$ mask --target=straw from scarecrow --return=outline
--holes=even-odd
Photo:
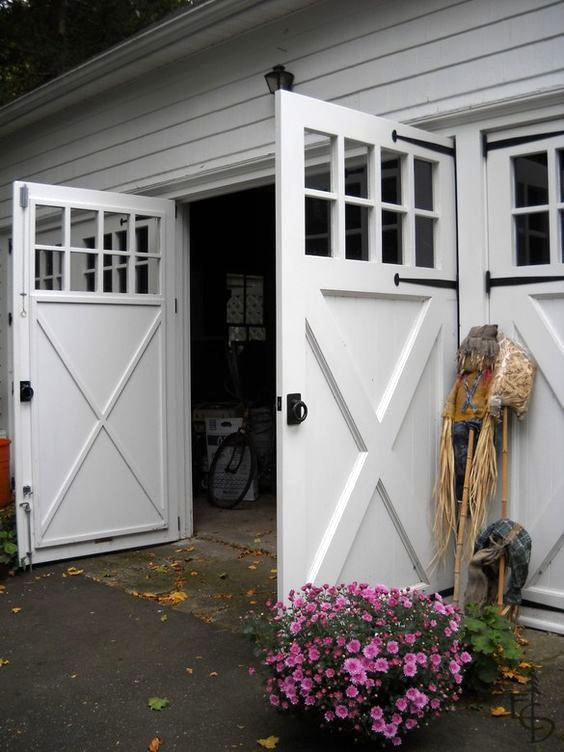
[[[489,408],[489,401],[494,369],[499,348],[497,338],[497,325],[486,325],[472,328],[460,346],[457,355],[457,375],[442,414],[443,420],[439,452],[439,467],[435,490],[436,500],[434,530],[437,561],[443,560],[452,539],[457,537],[458,509],[462,501],[466,475],[470,527],[466,546],[471,553],[478,533],[484,524],[488,503],[496,491],[497,469],[495,441],[495,427],[496,419]],[[471,455],[468,451],[469,438],[472,432]],[[471,463],[466,474],[467,453]]]

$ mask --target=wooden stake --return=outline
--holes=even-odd
[[[501,519],[507,518],[508,512],[508,407],[504,405],[502,417],[502,461],[501,484]],[[499,570],[498,583],[497,602],[498,606],[502,607],[505,587],[505,576],[506,562],[504,553],[499,560]]]
[[[474,448],[474,429],[470,428],[468,439],[467,456],[464,479],[463,494],[458,525],[456,547],[454,573],[454,589],[453,600],[454,604],[459,604],[460,598],[460,577],[464,532],[465,525],[468,514],[469,486],[472,467]]]

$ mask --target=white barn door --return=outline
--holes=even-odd
[[[165,362],[170,349],[174,315],[174,205],[170,201],[31,183],[14,184],[14,417],[16,502],[20,561],[41,562],[178,539],[177,495],[171,492],[171,462],[168,452],[169,436],[174,430],[171,385]]]
[[[529,577],[523,598],[541,609],[546,606],[560,611],[523,611],[522,621],[532,626],[564,633],[564,364],[564,136],[524,139],[521,132],[517,141],[502,139],[499,135],[489,144],[487,161],[489,232],[490,322],[497,323],[510,338],[524,344],[536,361],[538,369],[528,413],[521,424],[513,416],[509,447],[510,474],[509,485],[509,517],[521,523],[529,532],[533,541]],[[550,123],[545,131],[562,131],[564,123]]]
[[[277,325],[278,463],[279,595],[284,598],[289,590],[311,580],[320,584],[353,581],[442,589],[452,584],[451,573],[431,571],[433,502],[432,498],[442,406],[454,375],[457,338],[455,191],[453,148],[450,140],[379,118],[283,91],[277,93]]]

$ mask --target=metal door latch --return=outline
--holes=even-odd
[[[34,391],[30,381],[20,381],[20,402],[30,402],[34,395]]]
[[[300,393],[287,394],[287,425],[298,425],[306,420],[308,413],[308,409],[306,404],[302,401]]]

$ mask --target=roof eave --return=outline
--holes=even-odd
[[[125,83],[149,71],[200,51],[276,18],[318,1],[281,0],[207,0],[201,4],[167,18],[0,108],[0,137],[102,92]]]

